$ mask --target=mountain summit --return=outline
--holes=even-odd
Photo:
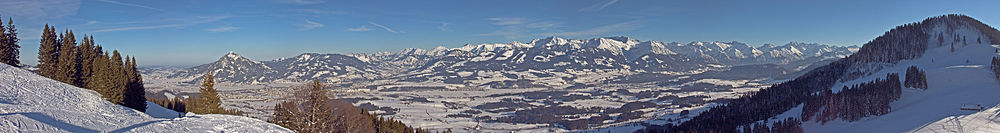
[[[210,72],[214,74],[217,80],[216,82],[237,82],[256,83],[267,82],[260,77],[263,76],[267,76],[268,73],[275,73],[276,71],[262,62],[253,61],[233,52],[230,52],[218,59],[218,60],[208,64],[205,64],[186,69],[181,72],[169,76],[171,77],[192,79],[190,81],[196,81],[203,75]]]

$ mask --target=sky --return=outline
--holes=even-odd
[[[42,30],[45,24],[55,26],[57,31],[72,30],[77,35],[92,35],[105,50],[116,49],[127,55],[135,56],[140,66],[191,66],[211,62],[231,51],[253,60],[271,60],[284,57],[291,57],[304,53],[337,53],[341,54],[397,51],[407,48],[431,49],[437,46],[458,47],[466,44],[524,42],[552,36],[573,39],[583,39],[612,36],[625,36],[644,41],[652,40],[666,42],[719,41],[738,41],[757,46],[765,44],[785,44],[793,41],[843,46],[860,45],[899,25],[920,21],[928,17],[954,13],[969,15],[995,27],[1000,21],[1000,1],[976,0],[935,1],[929,0],[889,0],[883,1],[861,0],[812,1],[790,0],[740,1],[710,0],[436,0],[413,1],[357,0],[74,0],[0,0],[0,16],[5,23],[12,17],[21,37],[21,61],[27,64],[37,64],[37,51]]]

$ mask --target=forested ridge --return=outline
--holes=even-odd
[[[837,81],[852,80],[869,74],[863,71],[855,71],[851,68],[864,64],[891,64],[903,60],[919,58],[928,47],[928,42],[923,40],[931,40],[935,35],[929,33],[934,26],[943,25],[950,30],[963,25],[970,25],[978,29],[992,42],[1000,42],[1000,32],[968,16],[955,14],[951,14],[928,18],[920,22],[898,26],[862,46],[857,53],[813,70],[799,77],[741,97],[733,100],[721,106],[714,107],[687,121],[678,125],[671,124],[656,126],[652,126],[637,132],[738,132],[740,126],[749,126],[787,111],[792,108],[811,99],[815,101],[822,99],[842,102],[837,107],[867,109],[856,113],[844,112],[836,113],[825,113],[829,115],[823,119],[833,118],[834,114],[839,117],[850,120],[869,115],[880,115],[887,111],[885,106],[881,105],[899,99],[894,88],[882,88],[889,90],[874,89],[867,89],[873,86],[894,86],[890,84],[894,77],[898,87],[899,83],[898,75],[887,75],[887,80],[877,80],[872,83],[863,84],[845,89],[844,94],[822,93],[832,88]],[[829,100],[836,98],[856,97],[860,95],[877,96],[881,99],[890,99],[878,101],[876,105],[855,106],[858,101]],[[961,42],[956,39],[951,42]],[[815,106],[820,104],[812,104],[809,106]],[[835,108],[828,111],[836,111]]]

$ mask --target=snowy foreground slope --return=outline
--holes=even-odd
[[[0,63],[0,132],[196,132],[292,132],[285,128],[259,120],[246,117],[223,115],[199,115],[189,114],[183,118],[168,118],[177,115],[154,104],[150,105],[150,111],[154,116],[105,101],[94,91],[76,87],[46,78],[24,70]]]
[[[995,132],[1000,131],[1000,112],[1000,108],[994,107],[995,108],[990,108],[977,113],[966,115],[948,117],[939,121],[920,127],[911,132]]]

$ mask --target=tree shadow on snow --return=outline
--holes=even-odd
[[[0,116],[13,115],[18,114],[25,117],[35,120],[65,131],[74,132],[79,132],[94,133],[99,132],[99,131],[86,128],[78,126],[58,120],[47,115],[41,113],[35,112],[31,112],[27,113],[12,113],[0,114]]]
[[[141,123],[134,124],[130,126],[110,131],[108,132],[111,133],[122,133],[130,130],[136,128],[148,125],[154,123],[162,121],[166,121],[164,120],[156,120],[152,121],[149,121]]]

